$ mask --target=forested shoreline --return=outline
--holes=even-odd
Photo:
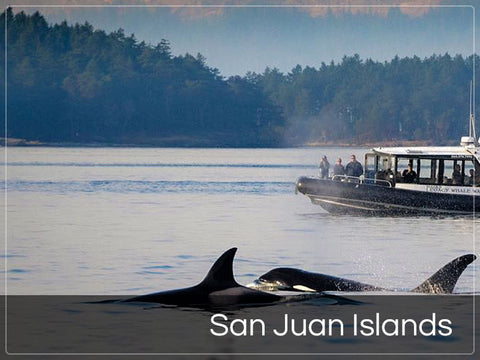
[[[468,131],[469,83],[472,77],[473,57],[444,54],[421,59],[417,57],[394,58],[386,63],[347,55],[338,63],[321,63],[305,67],[297,66],[287,73],[267,67],[264,72],[225,78],[201,54],[173,56],[170,43],[166,39],[154,45],[139,41],[120,30],[110,33],[94,28],[89,24],[49,24],[41,14],[13,14],[10,10],[0,16],[0,30],[4,33],[6,16],[8,27],[8,85],[8,137],[43,143],[84,144],[118,144],[162,146],[226,146],[230,147],[297,146],[310,143],[325,144],[359,144],[385,142],[426,141],[438,144],[455,143]],[[5,53],[1,52],[1,64],[5,64]],[[0,39],[4,47],[5,33],[1,34]],[[0,75],[4,84],[5,70]],[[0,131],[5,135],[3,123]],[[478,56],[475,60],[478,69]]]

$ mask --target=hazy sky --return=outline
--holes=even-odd
[[[471,55],[473,51],[473,24],[472,9],[455,7],[429,8],[408,7],[402,8],[304,8],[274,8],[270,7],[210,8],[67,8],[59,6],[54,8],[38,8],[46,17],[49,22],[59,22],[66,19],[70,23],[89,21],[96,28],[112,31],[122,27],[127,34],[134,33],[137,39],[155,43],[164,38],[170,41],[174,54],[190,53],[195,55],[198,51],[207,58],[208,65],[219,69],[223,75],[244,74],[248,71],[262,72],[266,66],[276,67],[286,73],[298,64],[318,67],[322,62],[339,61],[343,56],[357,53],[363,58],[371,58],[377,60],[389,60],[397,54],[401,57],[416,55],[422,57],[443,53]],[[162,0],[112,1],[97,0],[92,3],[135,4],[162,3]],[[454,4],[454,1],[427,0],[415,2],[421,4]],[[50,0],[50,3],[59,4],[62,2]],[[288,0],[276,3],[289,4]],[[315,2],[326,4],[328,0]],[[88,4],[85,0],[76,4]],[[240,4],[231,0],[229,4]],[[252,4],[244,0],[241,4]],[[411,0],[402,3],[416,3]],[[396,2],[385,0],[387,4]]]

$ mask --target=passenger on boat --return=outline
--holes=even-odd
[[[474,169],[470,169],[469,172],[468,185],[473,185],[475,176],[474,171]]]
[[[462,179],[461,168],[459,164],[456,164],[454,168],[454,170],[452,174],[452,180],[453,184],[462,184]]]
[[[328,178],[329,173],[329,169],[330,165],[328,161],[326,156],[324,155],[322,158],[322,159],[319,166],[320,168],[320,176],[323,180],[324,179]]]
[[[355,155],[351,155],[351,162],[346,165],[345,171],[347,176],[360,177],[363,173],[363,168],[360,162],[357,161]]]
[[[342,164],[342,159],[340,158],[338,158],[334,166],[333,173],[334,177],[336,175],[345,175],[345,169],[343,165]]]
[[[402,173],[402,176],[404,180],[405,183],[413,183],[415,180],[417,176],[416,172],[412,169],[412,164],[409,163],[407,166],[407,170],[406,168]]]

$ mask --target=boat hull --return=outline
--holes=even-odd
[[[480,211],[480,199],[476,199],[475,195],[457,194],[433,193],[358,182],[359,181],[341,181],[308,177],[300,177],[296,184],[296,191],[308,196],[313,203],[319,205],[330,213],[343,213],[369,215],[443,215],[473,215]]]

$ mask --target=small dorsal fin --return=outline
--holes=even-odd
[[[467,266],[477,258],[474,254],[469,254],[458,257],[444,266],[424,282],[410,292],[442,294],[452,293],[457,281]]]
[[[233,273],[233,260],[237,250],[236,246],[224,252],[216,261],[213,265],[200,285],[204,285],[229,286],[238,285],[234,278]]]

